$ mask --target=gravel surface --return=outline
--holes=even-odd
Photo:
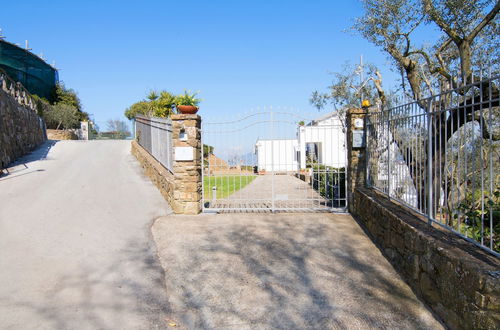
[[[162,264],[165,270],[165,281],[172,313],[170,319],[182,328],[241,329],[437,329],[444,328],[417,298],[354,220],[347,214],[310,214],[229,214],[190,216],[166,216],[157,220],[152,228]]]

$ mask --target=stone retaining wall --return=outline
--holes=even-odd
[[[353,216],[364,225],[365,229],[389,260],[414,290],[451,329],[500,329],[500,263],[498,259],[461,238],[442,229],[429,226],[424,218],[408,209],[395,203],[384,196],[370,189],[357,187],[354,192],[350,209]]]
[[[46,136],[45,125],[43,121],[34,110],[22,105],[11,95],[0,89],[0,168],[4,168],[16,159],[30,152],[46,140]]]
[[[174,199],[174,175],[153,157],[141,146],[135,141],[132,141],[131,148],[131,152],[138,160],[145,173],[151,180],[156,186],[167,202],[172,206]]]
[[[48,139],[53,140],[78,140],[78,136],[72,131],[68,130],[47,129],[47,135]]]

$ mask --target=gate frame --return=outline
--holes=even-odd
[[[206,207],[206,203],[212,202],[205,195],[205,177],[215,177],[205,174],[205,152],[204,148],[206,136],[206,125],[215,124],[226,124],[231,122],[216,122],[202,123],[200,131],[201,135],[201,200],[202,213],[240,212],[265,211],[273,213],[280,212],[288,212],[292,211],[344,213],[348,213],[349,203],[348,167],[350,162],[348,156],[348,131],[346,126],[343,130],[344,154],[345,163],[342,171],[337,171],[337,177],[343,174],[344,178],[344,196],[336,199],[330,198],[326,200],[330,207],[276,207],[275,178],[277,171],[274,170],[274,161],[271,165],[272,169],[271,174],[271,199],[250,199],[253,201],[267,201],[271,203],[271,207],[236,207],[228,208]],[[263,111],[257,111],[234,122],[239,122],[256,115],[268,113],[270,117],[270,140],[275,141],[281,139],[274,139],[274,113],[284,114],[298,118],[302,118],[296,114],[289,112],[273,111],[271,106],[269,112]],[[315,125],[314,127],[329,127],[330,131],[342,125]],[[338,207],[333,206],[334,200],[338,203],[344,202],[344,206]],[[271,153],[274,157],[274,143],[271,143]],[[321,119],[310,119],[310,124]],[[346,118],[339,118],[341,122],[346,123]],[[300,173],[300,163],[299,168],[293,172]],[[337,111],[328,114],[334,116]],[[306,157],[306,151],[304,155],[300,154],[301,157]],[[324,165],[319,162],[313,165]],[[311,188],[319,194],[320,194],[316,189]],[[297,125],[298,128],[304,125]],[[337,170],[342,168],[338,166]],[[236,189],[233,193],[238,192]],[[207,167],[210,168],[210,163]],[[312,186],[314,184],[308,183]]]

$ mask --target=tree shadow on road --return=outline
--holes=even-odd
[[[185,328],[274,328],[278,329],[331,328],[433,328],[441,326],[417,299],[409,288],[352,219],[346,216],[342,219],[334,220],[330,217],[318,219],[313,215],[273,216],[238,215],[233,217],[233,223],[225,221],[211,222],[205,226],[184,220],[175,221],[169,220],[160,221],[153,228],[166,274],[166,284],[170,302],[176,316]]]

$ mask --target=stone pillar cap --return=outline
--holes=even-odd
[[[172,114],[171,117],[172,120],[184,120],[189,119],[196,120],[200,120],[201,118],[199,115],[195,114]]]

